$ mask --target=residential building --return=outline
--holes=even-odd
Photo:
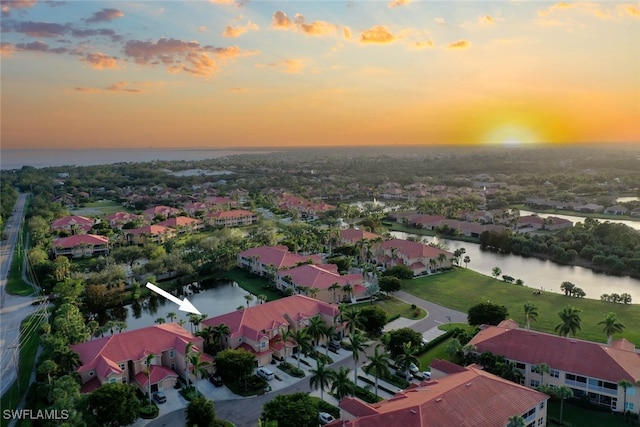
[[[624,378],[636,386],[627,389],[627,409],[637,413],[640,406],[640,387],[636,384],[640,379],[640,353],[635,349],[635,345],[623,339],[614,342],[610,345],[564,337],[518,328],[518,324],[512,320],[505,320],[497,326],[483,326],[481,331],[468,343],[475,346],[477,355],[488,351],[494,354],[503,356],[516,364],[516,368],[523,373],[523,384],[530,387],[536,387],[541,384],[566,385],[572,389],[575,397],[587,399],[596,404],[609,407],[613,411],[622,412],[624,403],[624,390],[617,383]],[[550,366],[551,372],[542,376],[536,367],[543,362]]]
[[[74,258],[78,258],[95,256],[108,254],[110,249],[109,238],[101,235],[85,234],[80,234],[64,238],[56,239],[53,243],[53,250],[54,256],[66,256]]]
[[[79,354],[81,366],[76,369],[82,382],[81,392],[91,392],[104,383],[129,383],[138,387],[145,395],[148,390],[147,357],[152,354],[150,372],[151,392],[172,388],[179,376],[186,378],[187,372],[187,363],[185,357],[186,346],[189,342],[193,343],[192,354],[203,351],[203,338],[196,337],[176,323],[168,323],[115,334],[105,337],[70,346],[70,349]],[[209,363],[207,371],[214,372],[213,359],[203,352],[201,361]],[[189,365],[189,375],[192,382],[194,378],[193,367]]]
[[[141,213],[148,222],[153,221],[157,217],[161,217],[164,219],[168,218],[172,216],[180,215],[180,210],[176,208],[171,207],[162,205],[158,206],[155,206],[151,208],[145,210]]]
[[[204,227],[204,222],[201,220],[183,216],[178,216],[176,217],[172,217],[160,222],[159,222],[154,225],[158,226],[169,227],[176,230],[180,234],[190,232],[201,231]]]
[[[83,216],[74,215],[70,215],[57,219],[52,222],[50,226],[52,232],[65,232],[69,234],[82,234],[88,232],[93,226],[95,222],[94,220]]]
[[[126,212],[119,211],[111,214],[106,215],[106,219],[109,223],[110,227],[114,229],[122,229],[123,225],[130,223],[142,223],[144,220],[144,216]]]
[[[239,209],[237,210],[231,210],[211,212],[205,215],[206,219],[210,225],[228,227],[250,225],[257,222],[257,215],[253,212]]]
[[[399,239],[392,239],[384,242],[378,245],[375,257],[376,262],[386,268],[401,264],[408,266],[416,276],[433,272],[438,268],[451,268],[451,263],[452,253],[435,247],[416,242]]]
[[[229,327],[231,333],[224,338],[226,348],[241,348],[255,354],[257,367],[270,364],[273,359],[281,360],[292,355],[296,345],[289,341],[283,341],[282,336],[288,331],[293,331],[306,328],[309,324],[309,319],[315,316],[320,316],[326,324],[336,326],[336,334],[343,335],[343,326],[334,320],[339,311],[338,307],[303,295],[294,295],[289,297],[261,304],[250,306],[222,315],[206,319],[202,321],[203,328],[208,326],[213,327],[223,323]]]
[[[624,206],[620,205],[614,205],[616,206],[607,207],[604,211],[605,214],[618,215],[626,215],[629,213],[629,209]]]
[[[201,214],[203,214],[210,210],[210,206],[206,204],[201,202],[194,202],[192,203],[188,203],[183,206],[183,210],[189,215],[194,216]]]
[[[462,368],[455,365],[455,369],[441,373],[438,378],[412,385],[389,399],[373,404],[366,403],[355,397],[346,397],[340,401],[341,419],[328,424],[334,427],[388,427],[392,426],[415,427],[475,427],[479,426],[496,427],[504,427],[515,414],[524,417],[526,427],[534,427],[545,426],[547,421],[547,403],[549,396],[514,383],[489,373],[474,365]]]
[[[340,231],[340,244],[345,245],[353,245],[360,241],[365,240],[374,240],[383,239],[380,235],[363,230],[358,229],[354,228],[347,228]]]
[[[285,269],[291,268],[303,263],[320,264],[322,260],[320,255],[300,255],[290,252],[287,246],[263,246],[252,248],[238,253],[237,258],[237,263],[238,267],[249,270],[253,273],[262,276],[271,276],[275,277],[276,272]]]
[[[151,225],[134,229],[124,230],[125,236],[128,242],[142,245],[149,242],[154,243],[163,243],[170,239],[175,237],[176,233],[175,229],[158,225]]]
[[[315,265],[309,264],[305,264],[285,270],[279,271],[276,278],[276,287],[281,290],[291,289],[293,293],[303,293],[310,295],[319,300],[329,303],[336,303],[345,300],[356,300],[366,298],[366,289],[363,283],[363,278],[361,274],[350,274],[342,276],[338,272],[337,266],[332,264]],[[318,293],[314,295],[314,290]]]

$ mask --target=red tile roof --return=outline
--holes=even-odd
[[[164,380],[167,378],[177,378],[178,376],[173,370],[159,365],[152,365],[150,370],[151,376],[151,383],[152,385]],[[135,381],[144,389],[146,389],[148,382],[148,377],[146,372],[140,372],[135,375]]]
[[[171,207],[162,205],[158,206],[155,206],[150,208],[143,211],[144,216],[165,215],[174,215],[180,213],[180,210],[176,208]]]
[[[55,240],[53,246],[59,248],[68,248],[75,247],[81,245],[107,245],[109,242],[109,238],[104,236],[89,234],[81,234]]]
[[[70,346],[71,350],[77,352],[82,363],[78,369],[79,373],[96,369],[98,375],[104,377],[108,371],[121,372],[118,364],[131,360],[141,360],[151,353],[158,355],[165,351],[173,349],[183,356],[188,342],[192,342],[196,352],[202,349],[203,338],[196,337],[176,323],[168,323],[139,329],[128,331]],[[209,356],[203,353],[203,360],[212,361]]]
[[[354,288],[359,285],[361,291],[365,291],[362,285],[363,279],[360,274],[351,274],[342,276],[336,272],[324,269],[319,266],[306,264],[286,270],[280,272],[278,275],[282,277],[287,276],[291,276],[293,283],[299,286],[303,286],[313,288],[317,288],[322,290],[327,289],[335,283],[343,286],[350,283]]]
[[[337,306],[328,304],[302,295],[294,295],[289,297],[249,307],[242,310],[238,310],[222,315],[203,320],[202,324],[209,326],[216,326],[223,323],[230,327],[230,338],[245,337],[257,341],[264,335],[263,330],[269,331],[281,327],[288,327],[287,316],[295,321],[311,318],[319,314],[326,314],[334,318],[339,312]]]
[[[83,216],[73,215],[69,216],[66,216],[53,221],[51,224],[51,229],[53,230],[62,229],[66,226],[76,226],[81,229],[88,231],[94,224],[94,220]]]
[[[341,408],[359,417],[351,421],[345,421],[344,427],[388,427],[392,426],[415,427],[463,427],[470,426],[501,427],[506,425],[512,415],[525,413],[548,399],[546,395],[488,373],[472,365],[457,373],[452,374],[436,380],[428,381],[399,393],[393,397],[375,404],[368,404],[355,398],[346,397],[340,404]]]
[[[158,225],[149,225],[151,226],[146,226],[134,229],[125,230],[125,234],[140,235],[138,234],[155,235],[160,235],[168,233],[172,231],[171,228]]]
[[[182,227],[191,225],[200,224],[204,221],[201,220],[183,216],[179,216],[177,217],[173,217],[163,221],[157,223],[156,226],[171,227]]]
[[[348,228],[340,231],[340,238],[344,241],[348,242],[353,243],[357,242],[361,240],[373,240],[381,237],[380,235],[363,230],[351,228]]]
[[[275,246],[273,247],[265,246],[253,248],[239,253],[240,256],[246,258],[256,257],[259,262],[264,265],[272,265],[278,269],[288,268],[293,267],[302,262],[306,262],[310,259],[315,263],[321,263],[321,255],[310,255],[304,256],[289,252],[287,246]]]
[[[245,210],[240,209],[236,210],[220,211],[208,213],[206,216],[209,218],[221,218],[225,219],[230,218],[239,218],[250,217],[255,216],[255,213]]]
[[[380,245],[386,250],[391,250],[392,248],[396,248],[398,253],[404,254],[407,258],[412,259],[421,257],[430,258],[437,258],[440,253],[446,254],[448,259],[452,254],[446,251],[427,245],[417,242],[399,239],[393,239],[384,242]]]
[[[468,343],[474,345],[479,353],[489,351],[497,355],[501,355],[510,360],[531,364],[547,363],[551,368],[572,373],[614,382],[624,378],[634,382],[640,380],[640,354],[630,349],[630,343],[622,343],[609,346],[605,344],[563,337],[539,332],[513,328],[513,324],[502,324],[497,326],[486,326]]]

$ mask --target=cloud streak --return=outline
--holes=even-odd
[[[226,27],[223,33],[223,36],[233,38],[238,37],[250,31],[259,31],[259,26],[249,20],[246,25],[242,26],[243,25],[237,26],[232,26],[230,25]]]
[[[386,44],[391,43],[399,39],[391,33],[386,26],[378,25],[362,32],[360,36],[360,42],[367,44]]]
[[[124,16],[123,12],[117,9],[113,8],[105,8],[100,11],[94,13],[90,18],[86,19],[86,23],[112,22],[115,19],[120,18]]]

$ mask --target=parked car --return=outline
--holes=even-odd
[[[411,381],[413,379],[413,375],[411,373],[407,373],[405,370],[401,369],[397,369],[395,372],[396,375],[402,378],[403,378],[407,381]]]
[[[165,403],[167,400],[166,396],[163,391],[158,391],[154,393],[153,394],[153,398],[156,402],[161,403]]]
[[[420,371],[418,367],[415,364],[411,363],[409,367],[409,372],[414,375],[418,374]]]
[[[320,412],[319,417],[319,421],[321,425],[324,425],[329,423],[335,420],[335,419],[331,414],[324,412]]]
[[[414,374],[415,379],[416,378],[422,380],[430,380],[431,378],[431,372],[429,371],[424,371]]]
[[[214,385],[214,386],[219,387],[223,385],[223,382],[220,376],[217,376],[213,375],[209,377],[210,382]]]
[[[256,374],[264,379],[268,381],[272,380],[274,377],[274,373],[269,369],[265,367],[260,367],[256,370]]]
[[[330,341],[328,345],[329,350],[334,351],[336,351],[340,349],[341,348],[341,344],[340,341]]]

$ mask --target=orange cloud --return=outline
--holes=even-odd
[[[91,18],[86,19],[86,23],[109,22],[113,20],[124,16],[123,12],[117,9],[111,8],[105,8],[100,11],[93,14]]]
[[[259,31],[259,25],[255,24],[250,21],[248,21],[246,25],[242,26],[227,26],[222,34],[226,37],[238,37],[243,34],[251,30],[255,31]]]
[[[413,44],[409,46],[409,47],[413,49],[420,50],[427,48],[432,48],[434,45],[433,41],[429,40],[427,41],[422,41],[416,42]]]
[[[140,93],[144,92],[143,91],[139,89],[131,88],[128,87],[128,83],[124,81],[120,81],[115,83],[108,87],[107,88],[106,90],[116,92]]]
[[[8,57],[12,56],[15,51],[15,46],[10,43],[6,42],[2,42],[0,45],[0,56],[7,57]]]
[[[389,8],[394,8],[400,6],[406,5],[410,3],[411,3],[412,0],[393,0],[387,4]]]
[[[538,10],[537,15],[541,19],[540,23],[546,25],[553,24],[558,25],[564,23],[557,20],[553,21],[551,16],[564,16],[571,11],[585,15],[590,15],[595,16],[600,19],[609,20],[618,18],[622,19],[626,17],[636,18],[640,18],[640,7],[631,3],[617,4],[612,8],[606,9],[607,3],[577,2],[559,2],[548,7],[548,8]]]
[[[223,47],[203,46],[196,41],[187,41],[176,39],[161,38],[156,42],[131,40],[126,43],[124,49],[125,54],[133,59],[137,64],[154,66],[160,64],[166,65],[168,70],[173,73],[182,71],[201,76],[209,76],[220,70],[213,57],[225,60],[256,54],[256,51],[245,51],[236,46]]]
[[[271,68],[276,69],[283,72],[291,74],[297,74],[303,71],[305,64],[304,60],[296,59],[291,59],[267,64],[259,64],[255,66],[258,68]]]
[[[271,27],[277,29],[288,29],[292,26],[292,22],[284,12],[280,11],[276,11],[272,17],[272,22]]]
[[[361,33],[360,42],[363,43],[371,43],[382,44],[391,43],[397,40],[397,37],[392,34],[387,28],[386,26],[382,26],[378,25],[366,30]]]
[[[99,70],[110,69],[118,69],[119,67],[116,58],[110,56],[106,54],[99,52],[89,53],[82,57],[81,60],[89,63],[93,69]]]
[[[449,44],[448,47],[448,48],[453,49],[462,49],[470,47],[471,43],[469,41],[465,40],[460,40]]]
[[[1,10],[2,16],[9,17],[12,9],[20,9],[31,8],[36,4],[38,0],[13,0],[9,1],[3,1],[2,3]]]
[[[333,34],[338,30],[338,26],[325,21],[318,20],[307,23],[304,16],[301,14],[296,14],[294,18],[290,19],[285,12],[278,11],[273,14],[271,27],[275,29],[288,30],[295,30],[300,31],[308,35],[317,36],[323,36]],[[343,35],[345,35],[343,28]]]

